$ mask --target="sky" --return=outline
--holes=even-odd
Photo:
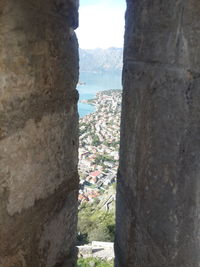
[[[118,47],[123,47],[124,27],[124,17],[126,5],[126,0],[80,0],[79,17],[79,27],[76,31],[79,42],[80,48],[87,49],[101,48]]]

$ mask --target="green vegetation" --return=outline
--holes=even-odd
[[[113,267],[114,264],[113,261],[107,261],[94,258],[86,258],[88,259],[79,258],[77,263],[77,267]]]
[[[113,147],[118,149],[119,147],[119,141],[115,141],[109,142],[105,140],[104,142],[103,140],[103,144],[108,147]]]
[[[87,136],[89,136],[91,131],[92,131],[92,129],[93,125],[84,123],[85,122],[81,122],[79,125],[79,136],[80,136],[85,133],[87,133],[86,137]]]
[[[94,164],[102,164],[106,161],[111,162],[116,162],[116,161],[113,156],[108,155],[104,154],[106,155],[99,155],[101,154],[97,155],[97,157],[96,157],[94,162],[96,163]]]
[[[115,216],[113,211],[108,212],[97,209],[96,205],[94,204],[88,204],[83,206],[79,212],[78,229],[78,237],[77,237],[79,246],[80,245],[85,244],[95,240],[98,241],[113,242],[114,240],[115,226]]]
[[[92,144],[94,146],[99,146],[101,143],[101,141],[100,141],[98,136],[96,134],[92,134],[92,139],[93,137]]]

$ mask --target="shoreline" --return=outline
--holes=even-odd
[[[80,142],[79,151],[79,171],[81,188],[79,192],[79,203],[86,202],[91,202],[96,198],[101,198],[112,184],[116,183],[116,175],[118,167],[119,137],[119,133],[121,109],[121,94],[122,90],[107,90],[98,92],[95,99],[93,99],[93,103],[96,107],[96,111],[80,118],[80,129],[79,138]]]
[[[87,104],[88,105],[95,106],[94,102],[92,102],[96,99],[81,99],[83,100],[79,100],[79,103]]]
[[[112,98],[112,94],[120,94],[118,93],[122,94],[122,89],[111,89],[107,90],[97,91],[94,98],[86,99],[81,99],[79,100],[79,104],[83,104],[88,105],[96,108],[94,109],[96,110],[89,112],[91,113],[86,114],[82,116],[80,116],[80,119],[84,117],[94,113],[97,112],[98,112],[98,104],[97,104],[100,98],[102,97],[102,102],[104,97],[105,99],[105,96],[109,98],[109,97]],[[79,113],[80,115],[80,112]]]

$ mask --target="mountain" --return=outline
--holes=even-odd
[[[80,72],[97,72],[101,73],[106,72],[117,72],[122,70],[122,66],[123,50],[122,48],[115,48],[111,47],[113,48],[103,49],[90,49],[84,50],[86,49],[81,49],[79,50],[80,64]]]

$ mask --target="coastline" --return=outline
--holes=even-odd
[[[88,104],[81,101],[79,101],[78,106],[78,111],[80,119],[86,116],[95,112],[96,110],[95,106],[93,105]]]
[[[92,202],[96,198],[101,198],[116,181],[116,175],[118,167],[119,137],[119,133],[121,109],[121,90],[107,90],[105,91],[101,91],[96,94],[96,98],[93,101],[96,108],[96,112],[80,118],[80,126],[79,139],[80,143],[79,148],[79,171],[81,188],[79,192],[79,202]],[[90,196],[92,190],[92,196]]]
[[[96,99],[91,98],[93,99],[85,99],[79,100],[79,103],[81,103],[89,105],[95,106],[94,100]]]
[[[84,99],[80,99],[78,104],[79,106],[79,112],[80,118],[84,118],[82,117],[89,115],[98,111],[98,107],[97,104],[98,100],[101,96],[105,96],[106,95],[107,97],[111,97],[112,94],[121,93],[122,93],[122,90],[120,89],[110,89],[108,90],[103,90],[96,92],[95,96],[92,97],[94,98]],[[86,112],[81,111],[81,104],[83,109],[84,107],[85,111]]]
[[[78,105],[79,117],[81,118],[92,113],[96,110],[94,106],[95,105],[91,105],[90,101],[96,97],[97,92],[100,92],[104,90],[108,90],[111,88],[121,88],[121,74],[119,73],[113,74],[107,73],[103,73],[83,72],[81,71],[79,76],[79,81],[81,81],[81,85],[77,83],[77,89],[79,93],[79,100]]]

